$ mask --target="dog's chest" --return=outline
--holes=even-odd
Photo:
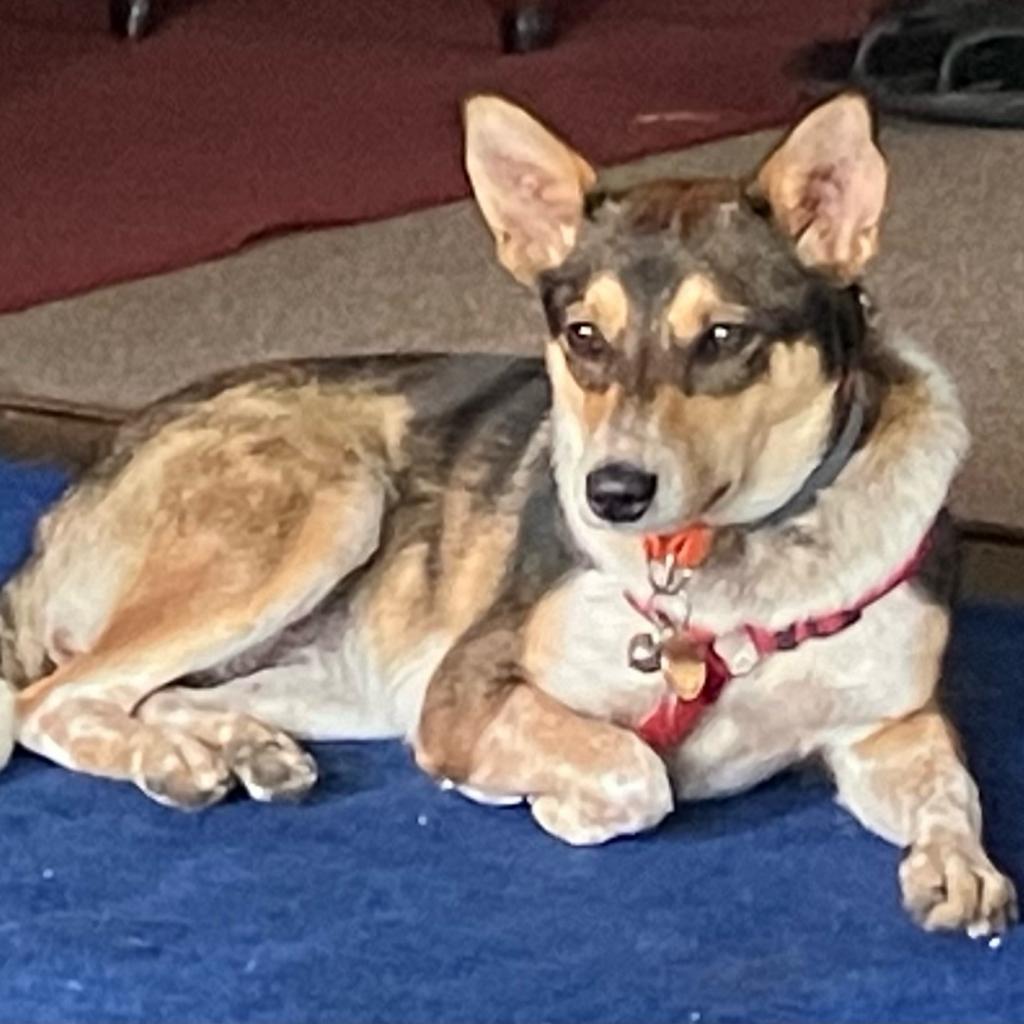
[[[696,796],[739,789],[827,745],[836,737],[873,729],[881,719],[900,716],[922,705],[931,694],[945,640],[946,613],[924,601],[906,585],[868,610],[860,621],[838,635],[809,641],[797,650],[770,654],[747,674],[728,681],[718,701],[708,708],[674,755],[691,777],[691,784],[682,788]],[[582,571],[567,580],[539,604],[526,625],[523,662],[539,685],[577,712],[636,726],[671,692],[662,674],[638,672],[627,664],[630,638],[651,628],[625,598],[621,585],[595,571]]]
[[[642,617],[628,603],[619,582],[592,569],[575,573],[545,597],[534,610],[525,626],[523,654],[524,666],[540,686],[571,708],[592,716],[627,723],[639,722],[659,700],[666,687],[660,674],[642,673],[630,667],[628,657],[630,638],[648,628]]]
[[[867,610],[859,622],[835,636],[809,641],[796,650],[769,655],[749,674],[731,680],[695,730],[671,756],[676,791],[684,798],[716,797],[742,790],[799,760],[859,741],[893,719],[898,719],[924,706],[933,696],[948,631],[948,613],[925,601],[907,584]]]

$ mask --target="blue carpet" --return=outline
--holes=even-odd
[[[159,808],[130,787],[73,775],[21,754],[0,778],[0,1021],[9,1024],[44,1022],[289,1022],[683,1022],[1007,1022],[1024,1020],[1024,930],[995,949],[958,937],[923,935],[898,907],[897,852],[867,834],[833,804],[823,782],[790,776],[730,802],[684,808],[655,834],[590,850],[572,850],[541,834],[523,809],[484,809],[439,791],[414,769],[405,750],[394,744],[343,744],[317,750],[324,778],[312,802],[300,807],[266,807],[238,800],[194,817]],[[1020,881],[1024,880],[1024,611],[974,606],[957,620],[950,695],[984,790],[993,855]],[[0,467],[0,564],[7,571],[23,556],[29,525],[62,484],[52,470]]]

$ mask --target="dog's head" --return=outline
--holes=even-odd
[[[595,190],[596,174],[581,157],[523,110],[497,97],[477,96],[465,104],[466,166],[480,208],[496,240],[499,259],[516,278],[537,288],[552,333],[547,358],[554,394],[559,467],[580,514],[592,525],[647,532],[665,532],[698,520],[713,526],[749,522],[774,511],[796,493],[828,446],[836,422],[837,389],[858,364],[864,329],[854,283],[875,251],[887,180],[886,164],[874,142],[871,114],[862,98],[846,93],[812,111],[747,179],[659,180],[609,195]]]

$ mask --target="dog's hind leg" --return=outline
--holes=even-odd
[[[370,472],[316,492],[301,516],[258,544],[224,531],[173,532],[153,536],[134,582],[112,608],[98,637],[87,651],[74,654],[49,675],[23,689],[17,700],[17,737],[22,744],[74,770],[134,781],[158,800],[185,806],[202,805],[222,794],[228,770],[223,759],[193,737],[139,720],[132,713],[152,692],[189,673],[203,671],[254,646],[312,610],[341,578],[368,559],[377,546],[384,503],[384,485]]]
[[[243,713],[213,706],[204,707],[198,701],[207,691],[180,687],[172,687],[152,695],[138,708],[137,717],[144,723],[195,737],[217,754],[253,799],[267,802],[296,799],[304,795],[317,781],[316,761],[287,734]]]
[[[219,753],[254,800],[269,801],[299,797],[316,782],[314,760],[297,745],[296,740],[329,741],[407,736],[415,726],[422,689],[419,683],[424,661],[441,658],[445,640],[425,640],[396,663],[383,667],[366,652],[366,631],[352,628],[351,607],[342,600],[341,607],[319,609],[299,631],[310,629],[335,650],[326,654],[308,632],[300,641],[286,633],[267,661],[259,658],[224,665],[213,677],[167,686],[146,699],[138,708],[135,715],[147,724],[168,726],[197,737]]]

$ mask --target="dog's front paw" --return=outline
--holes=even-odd
[[[945,840],[919,843],[911,847],[900,867],[900,880],[904,905],[918,923],[928,930],[964,930],[974,938],[1003,933],[1018,917],[1016,893],[1012,882],[995,868],[980,847]]]
[[[172,729],[148,728],[139,732],[131,762],[132,779],[139,788],[158,803],[185,810],[199,810],[217,802],[229,792],[234,782],[232,774],[220,755],[189,735]]]
[[[532,814],[539,825],[553,835],[572,845],[597,845],[619,836],[633,834],[652,828],[663,820],[673,809],[672,791],[665,764],[657,754],[636,737],[630,737],[635,743],[630,761],[586,779],[578,780],[555,793],[540,794],[530,799]]]
[[[265,802],[291,801],[303,798],[316,783],[318,774],[315,760],[284,733],[269,733],[255,740],[233,744],[225,750],[229,764],[251,798]]]

